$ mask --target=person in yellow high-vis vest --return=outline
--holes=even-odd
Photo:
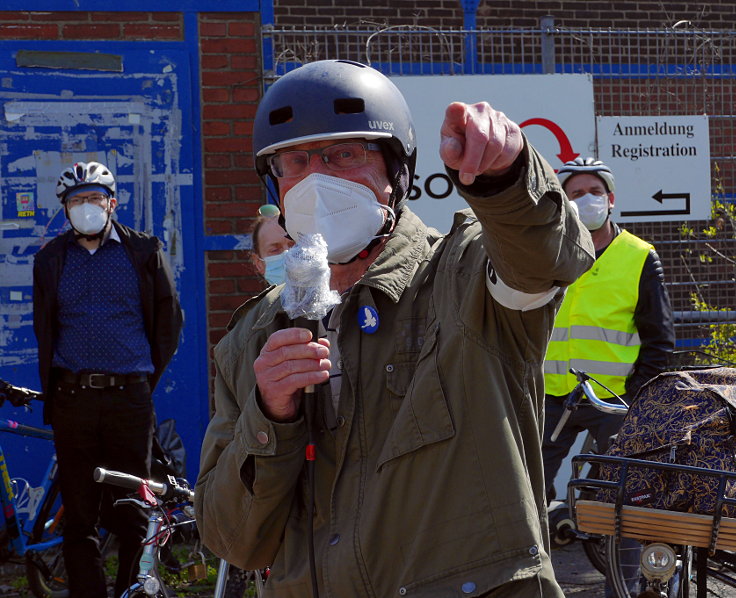
[[[640,386],[664,369],[674,345],[673,317],[660,260],[652,245],[616,225],[609,217],[614,204],[614,176],[606,165],[592,158],[577,158],[560,167],[558,177],[567,195],[577,208],[581,221],[591,233],[596,253],[595,265],[569,287],[556,318],[545,361],[544,372],[546,401],[543,446],[544,469],[548,500],[555,499],[554,480],[560,466],[581,431],[588,430],[596,440],[600,451],[604,451],[621,424],[621,416],[605,414],[586,404],[573,412],[554,443],[550,438],[562,415],[564,399],[578,382],[568,370],[572,367],[584,371],[619,395],[633,399]],[[612,395],[596,385],[596,393],[603,398]]]
[[[564,411],[563,402],[578,381],[569,372],[570,367],[585,371],[621,397],[632,399],[641,385],[664,369],[674,345],[673,315],[665,286],[661,262],[652,245],[619,227],[609,218],[614,202],[615,177],[606,165],[592,158],[577,158],[560,167],[558,178],[566,194],[577,208],[580,219],[591,234],[596,254],[595,264],[569,287],[556,318],[544,365],[545,395],[545,419],[543,437],[543,464],[548,503],[555,498],[554,480],[562,462],[572,447],[579,433],[587,430],[594,436],[600,452],[606,451],[611,436],[618,432],[622,419],[620,415],[603,413],[585,403],[572,413],[554,442],[550,439]],[[638,566],[640,547],[639,541],[623,538],[621,556],[632,574]],[[631,574],[629,590],[632,596],[640,592],[638,575]],[[606,598],[614,596],[613,589],[607,581],[605,589]],[[603,399],[611,395],[596,385],[596,391]]]

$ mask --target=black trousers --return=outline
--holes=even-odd
[[[146,532],[147,516],[140,508],[128,505],[113,507],[114,500],[129,495],[128,490],[94,482],[93,471],[97,466],[121,471],[145,478],[149,478],[154,417],[150,388],[146,381],[121,387],[95,389],[62,382],[55,384],[51,419],[58,461],[60,486],[65,514],[63,553],[69,581],[70,598],[108,598],[97,524],[116,535],[119,541],[119,563],[115,587],[116,598],[134,581],[138,569],[137,555]]]

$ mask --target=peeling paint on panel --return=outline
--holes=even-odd
[[[164,242],[175,276],[179,277],[184,269],[182,244],[181,187],[193,185],[192,172],[181,172],[182,114],[175,65],[166,65],[164,72],[120,74],[98,73],[75,74],[10,72],[1,80],[0,95],[3,135],[0,144],[0,322],[0,367],[36,362],[35,339],[32,330],[32,276],[33,256],[40,247],[69,226],[55,193],[56,182],[62,169],[74,162],[96,160],[106,164],[116,176],[119,204],[115,216],[133,228],[155,234]]]

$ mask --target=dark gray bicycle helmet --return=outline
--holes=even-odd
[[[571,161],[566,162],[558,171],[557,176],[564,190],[565,182],[572,176],[578,174],[592,174],[599,177],[605,183],[608,192],[614,192],[615,188],[615,184],[614,177],[609,167],[602,162],[591,157],[583,158],[578,157]]]
[[[62,171],[56,186],[56,194],[60,201],[64,204],[67,195],[71,190],[93,185],[98,185],[106,188],[111,196],[115,196],[116,186],[115,181],[112,174],[106,166],[98,162],[79,162]]]
[[[396,204],[407,197],[413,180],[416,160],[416,136],[410,111],[402,94],[388,78],[373,68],[356,62],[341,60],[324,60],[306,64],[284,75],[269,88],[258,106],[253,129],[253,143],[257,173],[265,180],[269,176],[278,187],[278,182],[269,170],[267,156],[282,148],[313,141],[350,138],[375,139],[381,144],[395,191],[392,201]]]

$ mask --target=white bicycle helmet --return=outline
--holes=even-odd
[[[615,188],[615,184],[614,177],[609,167],[602,162],[591,157],[583,158],[578,157],[571,161],[566,162],[558,171],[557,176],[564,190],[565,182],[572,176],[579,174],[592,174],[599,177],[605,183],[608,192],[614,192]]]
[[[115,195],[116,187],[115,181],[112,174],[106,166],[98,162],[79,162],[70,167],[65,169],[61,174],[57,183],[56,190],[56,194],[62,204],[64,203],[67,195],[71,190],[92,185],[98,185],[107,189],[112,197]]]

